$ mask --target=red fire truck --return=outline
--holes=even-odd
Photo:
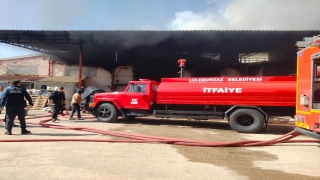
[[[296,109],[295,124],[296,126],[295,130],[301,133],[315,138],[320,140],[320,35],[314,37],[311,45],[303,49],[297,53],[297,78]]]
[[[232,129],[242,133],[255,133],[260,131],[265,124],[267,129],[270,116],[291,116],[292,119],[295,114],[296,82],[296,76],[264,76],[260,77],[204,77],[182,78],[162,78],[161,83],[147,79],[141,79],[138,81],[130,81],[123,92],[98,93],[94,95],[93,102],[89,104],[98,120],[104,122],[115,122],[120,114],[128,119],[133,119],[138,116],[148,116],[152,115],[158,118],[179,118],[201,120],[216,119],[218,118],[227,120]],[[182,74],[185,61],[179,61]]]

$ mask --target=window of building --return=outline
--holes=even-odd
[[[33,88],[31,83],[20,83],[20,86],[26,89],[32,89]]]
[[[202,52],[201,55],[202,58],[205,58],[215,60],[220,60],[220,54],[209,52]]]
[[[239,62],[242,63],[255,63],[260,62],[269,61],[268,53],[243,53],[239,54]]]

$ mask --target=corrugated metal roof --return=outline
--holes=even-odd
[[[15,56],[0,58],[1,61],[15,60],[20,59],[27,59],[39,57],[44,57],[49,56],[49,55],[42,53],[34,53],[36,54],[31,54],[19,56]]]
[[[311,30],[313,29],[307,30],[236,30],[238,29],[230,30],[221,29],[215,30],[119,30],[121,29],[117,30],[32,30],[14,29],[0,29],[0,31],[7,31],[26,32],[49,32],[47,33],[56,32],[66,33],[69,32],[166,32],[170,31],[174,32],[178,32],[199,31],[213,31],[211,32],[218,31],[240,31],[244,32],[257,31],[276,32],[281,32],[300,31],[319,31],[317,30]]]
[[[196,64],[201,57],[200,53],[205,52],[209,50],[219,54],[226,53],[226,48],[228,54],[251,53],[265,52],[264,53],[274,52],[274,49],[283,54],[283,57],[295,56],[297,48],[293,45],[304,37],[308,37],[319,34],[320,30],[219,30],[0,30],[0,42],[15,45],[28,49],[41,52],[49,53],[53,61],[62,60],[71,64],[79,64],[79,44],[85,43],[85,48],[82,49],[82,56],[88,66],[94,66],[98,64],[105,68],[109,68],[119,59],[124,64],[135,65],[139,66],[147,59],[157,59],[163,63],[171,63],[173,58],[183,58],[188,59],[188,63],[192,62]],[[178,55],[182,52],[187,52],[188,54]]]
[[[79,77],[69,76],[51,76],[53,77],[49,76],[51,77],[44,77],[36,81],[39,82],[53,82],[68,83],[75,83],[79,82]],[[84,77],[81,79],[83,80],[86,78]]]
[[[30,82],[37,81],[37,80],[42,78],[44,77],[36,76],[14,76],[4,75],[0,75],[0,81],[6,82],[10,82],[16,80],[20,80],[22,82]]]

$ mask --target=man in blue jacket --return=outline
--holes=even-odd
[[[21,129],[21,134],[27,134],[32,133],[26,129],[25,115],[25,109],[26,103],[24,99],[25,98],[26,98],[31,106],[33,106],[33,103],[31,98],[28,92],[24,88],[20,87],[20,82],[21,81],[17,80],[12,82],[12,86],[5,89],[2,93],[2,98],[0,104],[0,109],[2,109],[5,105],[6,109],[6,113],[7,117],[6,127],[7,131],[6,130],[5,134],[10,135],[12,135],[12,129],[14,120],[17,115],[19,120],[20,121]]]
[[[0,86],[0,103],[2,98],[3,98],[3,93],[1,93],[5,90],[3,89],[7,89],[2,86]],[[6,123],[6,119],[8,119],[7,115],[5,114],[4,118],[4,122]],[[13,122],[13,127],[18,127],[18,125],[15,125]],[[11,83],[9,87],[6,88],[10,88],[12,84]],[[1,111],[3,110],[0,109],[0,115],[2,112]]]

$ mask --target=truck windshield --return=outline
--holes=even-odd
[[[146,87],[146,85],[144,84],[130,84],[130,86],[128,90],[126,91],[129,92],[140,92],[145,93]]]

